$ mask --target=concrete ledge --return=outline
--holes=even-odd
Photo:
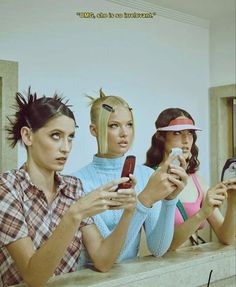
[[[155,258],[151,256],[144,257],[121,264],[115,264],[113,268],[107,273],[100,273],[87,269],[76,272],[55,277],[51,279],[46,285],[48,287],[58,287],[62,286],[73,287],[77,286],[84,287],[111,287],[121,286],[128,287],[146,286],[150,287],[155,286],[174,287],[184,287],[207,286],[210,271],[213,270],[211,278],[211,287],[215,286],[235,286],[234,283],[236,280],[236,245],[232,246],[226,246],[215,242],[211,242],[200,246],[189,247],[183,248],[175,252],[170,252],[161,258]],[[21,284],[14,286],[22,287],[27,285]],[[233,285],[225,285],[226,281]]]

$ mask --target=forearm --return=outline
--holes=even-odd
[[[214,230],[219,240],[224,244],[228,245],[233,243],[235,239],[236,212],[236,206],[234,202],[229,199],[228,199],[226,212],[224,220],[220,227],[215,229]]]
[[[133,212],[127,211],[125,209],[120,220],[116,227],[110,235],[104,239],[102,241],[96,253],[93,257],[93,261],[96,268],[101,271],[104,272],[108,271],[110,269],[117,258],[124,243],[127,233],[128,228],[133,215]]]
[[[206,218],[206,217],[205,213],[201,210],[191,217],[189,218],[181,224],[175,226],[174,230],[174,234],[172,242],[169,249],[171,250],[175,250],[185,242],[186,242],[193,233],[195,233],[199,226]]]
[[[109,236],[111,234],[112,230],[109,229],[106,223],[106,218],[104,218],[100,215],[102,214],[98,214],[95,216],[93,216],[94,222],[99,230],[103,238],[105,238]]]
[[[69,244],[73,238],[76,231],[79,226],[80,222],[73,223],[68,216],[64,216],[58,226],[50,237],[34,254],[30,259],[28,263],[28,266],[23,276],[25,281],[31,286],[44,286],[45,284],[52,275],[59,264]]]
[[[147,240],[148,247],[151,253],[155,256],[162,256],[168,249],[171,243],[173,237],[174,229],[174,215],[176,203],[176,199],[168,201],[166,200],[162,200],[161,209],[158,216],[158,211],[154,204],[153,211],[147,218],[145,225]],[[161,207],[158,205],[158,209]]]
[[[125,242],[118,258],[117,261],[120,262],[126,259],[128,259],[132,256],[137,256],[137,254],[136,250],[137,250],[136,246],[133,246],[137,243],[134,241],[138,241],[137,244],[139,244],[140,240],[140,234],[142,226],[150,210],[150,209],[144,206],[138,201],[137,203],[135,212],[130,223],[126,237]]]

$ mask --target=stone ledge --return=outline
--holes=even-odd
[[[101,273],[86,269],[76,272],[58,276],[51,279],[46,285],[48,287],[61,287],[59,286],[73,287],[77,286],[84,287],[113,287],[120,286],[129,287],[146,286],[150,287],[159,286],[170,287],[177,286],[186,287],[207,286],[210,271],[213,270],[211,278],[211,282],[210,287],[214,281],[215,286],[229,286],[224,284],[224,279],[233,282],[236,274],[236,245],[230,246],[221,245],[220,243],[212,242],[199,246],[189,247],[183,248],[175,252],[169,252],[161,258],[155,258],[151,256],[144,257],[121,264],[115,264],[113,268],[107,273]],[[221,281],[222,285],[217,285],[217,281]],[[25,284],[15,285],[21,287]]]

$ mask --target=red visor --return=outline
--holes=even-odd
[[[168,126],[158,128],[157,131],[172,131],[189,130],[198,130],[200,131],[201,129],[195,126],[192,120],[188,118],[177,118],[171,121],[170,122]]]

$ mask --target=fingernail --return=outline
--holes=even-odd
[[[116,192],[119,193],[123,193],[123,191],[124,190],[120,189]]]

